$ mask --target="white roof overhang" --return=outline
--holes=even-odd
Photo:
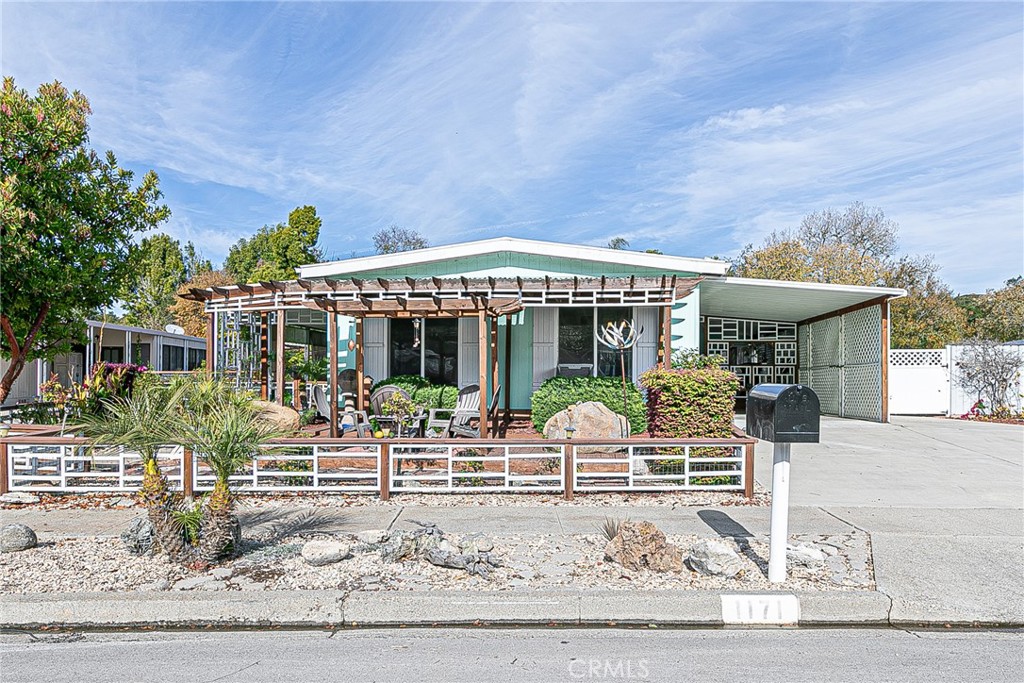
[[[635,266],[658,269],[667,272],[687,272],[704,275],[724,275],[729,267],[729,262],[713,259],[684,257],[570,244],[505,237],[459,243],[410,251],[300,266],[298,270],[299,277],[305,279],[323,277],[344,276],[382,269],[415,265],[504,252],[582,260],[601,263],[628,264]]]
[[[874,301],[878,302],[906,295],[906,289],[769,280],[731,277],[711,277],[703,280],[699,287],[701,314],[705,315],[747,319],[798,322],[834,313]]]

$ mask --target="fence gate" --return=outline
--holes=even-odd
[[[890,412],[894,414],[913,415],[932,415],[947,414],[950,408],[950,357],[948,349],[892,349],[889,354],[889,372],[888,379]]]

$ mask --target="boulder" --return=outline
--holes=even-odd
[[[298,412],[291,408],[266,401],[256,400],[253,404],[260,409],[260,417],[265,421],[286,432],[297,432],[300,428],[300,418]]]
[[[659,572],[672,571],[677,572],[682,570],[683,564],[681,549],[667,542],[665,534],[652,523],[644,521],[639,523],[627,521],[620,523],[618,533],[605,547],[605,560],[616,562],[628,569],[633,570],[646,569]]]
[[[130,553],[140,556],[152,555],[155,551],[156,544],[155,539],[155,530],[153,525],[147,517],[141,516],[134,519],[120,535],[121,539]]]
[[[19,491],[14,491],[0,495],[0,503],[17,504],[31,504],[40,502],[40,498],[27,492]]]
[[[357,541],[369,545],[373,545],[383,543],[388,539],[389,535],[388,530],[378,529],[373,530],[367,530],[359,532],[355,535]]]
[[[23,524],[15,523],[4,525],[0,530],[0,552],[6,553],[22,551],[35,547],[38,542],[35,532],[29,527]]]
[[[743,563],[741,558],[731,546],[722,541],[704,539],[693,545],[687,558],[687,564],[694,570],[704,575],[715,576],[734,577],[743,570]]]
[[[492,540],[486,536],[480,533],[474,533],[464,537],[460,544],[460,549],[463,554],[476,554],[485,552],[489,552],[493,550],[494,544]]]
[[[585,402],[576,404],[554,414],[545,424],[543,432],[547,439],[567,439],[566,430],[571,424],[575,429],[573,439],[621,439],[629,436],[629,424],[625,417],[617,414],[600,402]]]
[[[349,544],[334,540],[311,540],[304,544],[301,553],[302,557],[306,563],[315,566],[322,566],[339,562],[351,556],[351,549]]]
[[[826,557],[824,552],[812,546],[800,543],[802,544],[787,545],[786,553],[787,557],[787,564],[790,568],[795,567],[803,567],[813,569],[819,567],[824,564]]]

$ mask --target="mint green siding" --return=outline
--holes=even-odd
[[[532,391],[533,359],[532,347],[533,339],[533,309],[527,308],[517,314],[499,318],[499,382],[505,383],[506,333],[506,323],[512,323],[512,346],[510,379],[511,387],[506,390],[510,391],[511,405],[512,409],[529,409]],[[500,404],[504,406],[504,396]]]
[[[603,263],[582,260],[504,252],[480,256],[459,258],[421,264],[353,273],[361,277],[373,277],[392,278],[410,277],[417,278],[456,276],[501,276],[542,277],[546,275],[556,276],[560,275],[597,276],[661,275],[666,271],[639,267],[626,263],[619,264]],[[690,277],[694,274],[682,272],[671,273]],[[335,276],[344,277],[351,273],[339,272]],[[631,252],[623,252],[625,259]]]
[[[684,349],[700,349],[700,293],[699,286],[684,299],[677,301],[672,307],[671,338],[671,347],[673,351]]]

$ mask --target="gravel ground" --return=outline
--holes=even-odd
[[[161,557],[133,557],[118,538],[55,538],[27,551],[0,555],[0,593],[30,593],[96,591],[251,590],[326,589],[378,591],[447,589],[508,590],[574,588],[622,590],[657,589],[754,591],[779,588],[766,579],[768,548],[766,539],[756,538],[739,544],[727,539],[743,558],[744,570],[734,579],[704,576],[686,569],[679,573],[631,572],[604,559],[605,537],[593,534],[525,537],[512,535],[493,537],[494,551],[505,565],[493,571],[489,582],[460,570],[439,568],[417,558],[393,563],[382,561],[375,547],[356,543],[350,536],[295,535],[269,542],[249,538],[243,542],[243,554],[224,565],[204,571],[190,571]],[[869,590],[874,588],[868,535],[856,531],[852,534],[794,538],[826,552],[826,562],[815,569],[793,568],[786,590]],[[316,537],[352,541],[352,558],[318,568],[307,564],[300,555],[303,543]],[[699,537],[670,535],[668,541],[682,547],[684,556]],[[449,539],[456,544],[461,535],[448,534]]]
[[[383,507],[396,506],[457,507],[475,506],[498,507],[566,506],[587,507],[625,506],[646,507],[770,506],[770,493],[756,484],[753,500],[748,500],[740,493],[706,491],[639,493],[577,493],[573,501],[565,501],[561,494],[527,493],[500,493],[446,494],[406,493],[393,495],[389,501],[383,501],[375,494],[283,493],[238,494],[239,503],[253,507],[276,507],[290,505],[300,502],[304,506],[329,507]],[[123,509],[137,506],[137,497],[130,493],[94,493],[52,494],[38,493],[39,502],[28,504],[0,503],[0,509]]]

